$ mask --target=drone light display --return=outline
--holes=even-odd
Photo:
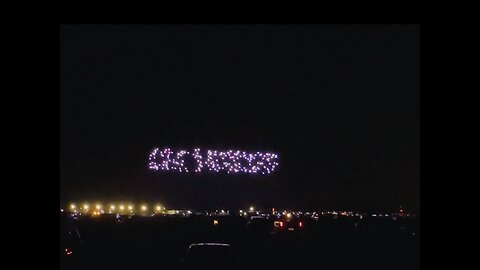
[[[149,156],[149,169],[156,171],[176,171],[185,173],[192,172],[199,173],[205,170],[216,173],[225,172],[229,174],[237,174],[241,173],[248,174],[269,174],[275,171],[278,166],[278,155],[273,153],[263,152],[248,153],[244,151],[236,151],[230,150],[226,151],[208,150],[202,156],[200,148],[193,149],[193,152],[182,150],[174,152],[169,148],[162,149],[154,148]]]

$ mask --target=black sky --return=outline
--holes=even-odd
[[[419,109],[420,35],[418,26],[144,26],[79,26],[67,25],[60,28],[60,193],[62,202],[81,200],[159,200],[173,207],[243,207],[253,204],[262,207],[377,209],[388,209],[404,205],[413,209],[419,209]],[[196,146],[206,149],[239,149],[277,152],[281,158],[279,169],[274,174],[262,177],[254,176],[212,175],[193,176],[150,172],[147,168],[148,154],[154,146],[189,150]]]

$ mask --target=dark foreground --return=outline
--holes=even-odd
[[[303,220],[303,228],[292,231],[277,231],[273,226],[273,220],[259,220],[249,224],[249,219],[233,216],[217,217],[193,216],[191,217],[135,217],[118,222],[114,217],[83,218],[75,221],[68,226],[64,226],[61,218],[60,247],[61,269],[189,269],[206,267],[212,269],[287,269],[419,269],[419,246],[418,221],[411,218],[404,218],[396,220],[389,218],[366,218],[322,217],[318,220],[310,219]],[[222,259],[223,253],[196,257],[193,266],[185,264],[185,255],[190,244],[203,242],[230,244],[235,263],[228,264]],[[83,244],[71,244],[73,240],[65,236],[72,228],[76,228],[80,233]],[[71,247],[72,254],[65,255],[65,246]]]

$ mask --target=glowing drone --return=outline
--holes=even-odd
[[[278,155],[273,153],[261,153],[263,152],[248,153],[244,151],[236,151],[230,150],[226,151],[206,150],[206,156],[202,155],[199,148],[194,149],[193,152],[182,150],[175,153],[169,148],[162,149],[156,148],[149,154],[149,169],[157,171],[169,171],[188,172],[193,171],[199,174],[204,168],[211,172],[241,173],[254,174],[269,174],[275,171],[278,164]]]

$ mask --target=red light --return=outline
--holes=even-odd
[[[280,227],[283,227],[283,222],[278,223],[280,224]]]
[[[70,255],[74,252],[72,251],[67,248],[66,247],[65,251],[67,255]]]
[[[301,222],[299,222],[299,227],[302,227],[303,225],[303,223]]]

